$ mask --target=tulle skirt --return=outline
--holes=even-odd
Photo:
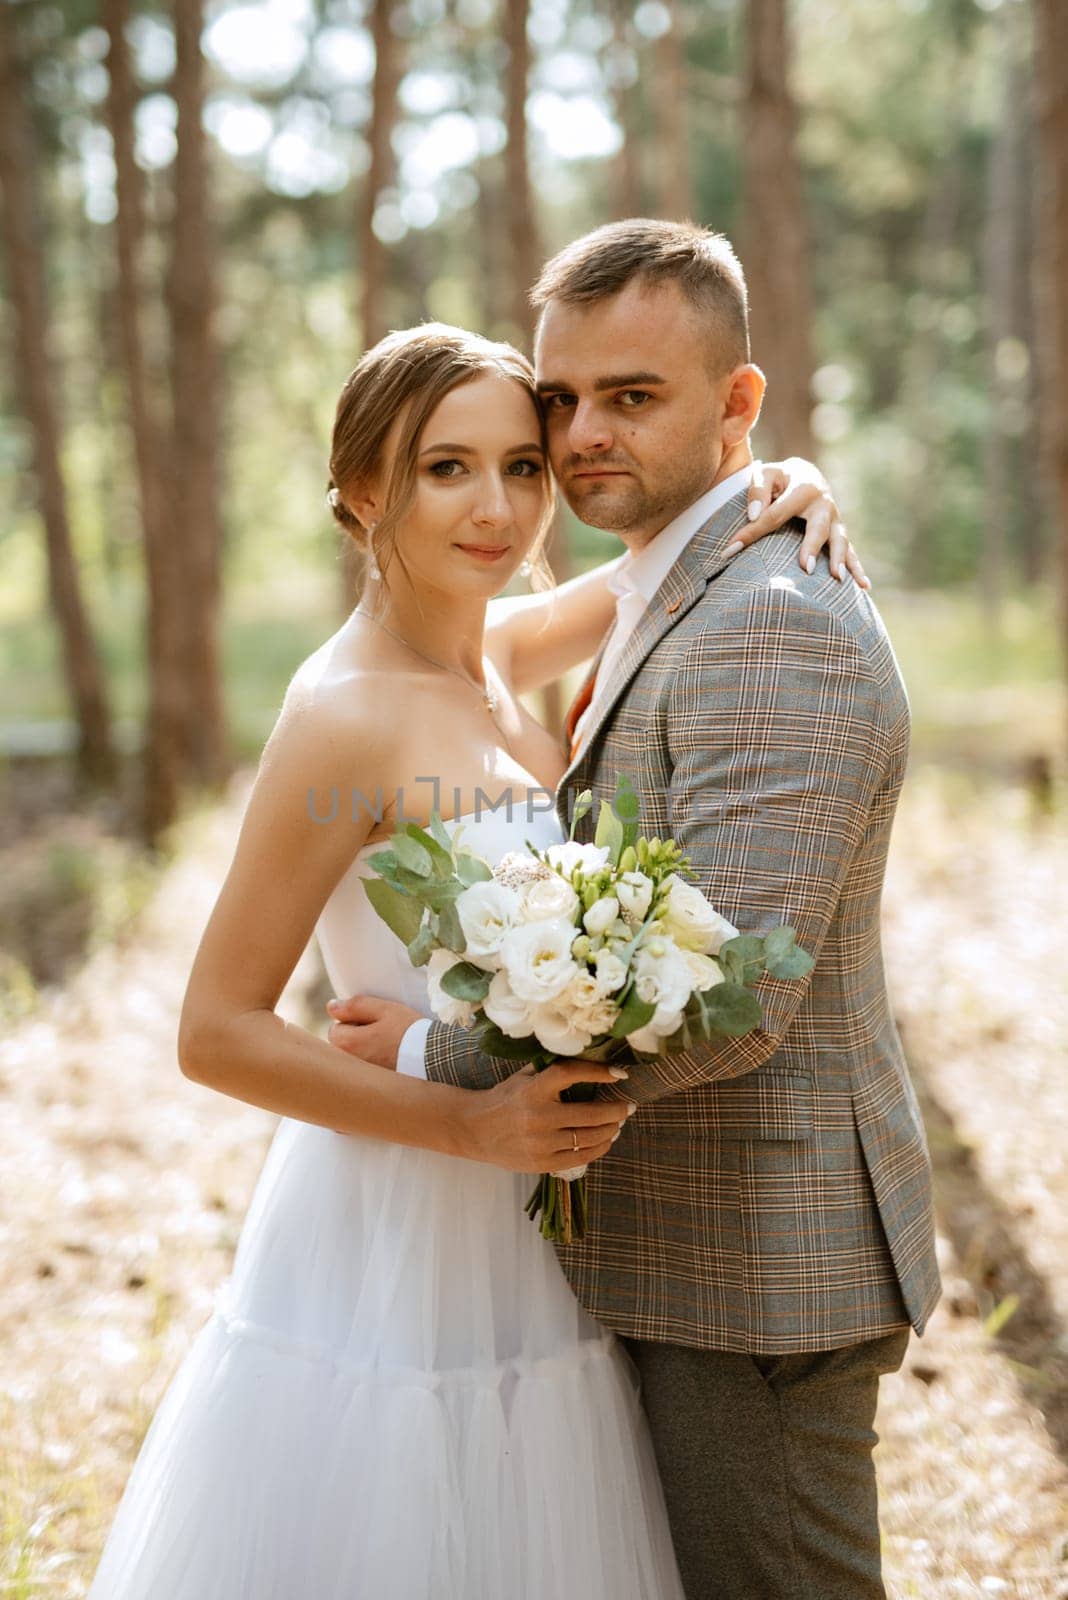
[[[155,1415],[117,1511],[89,1600],[574,1600],[682,1600],[661,1492],[632,1368],[617,1341],[577,1306],[554,1253],[521,1211],[531,1181],[489,1167],[328,1131],[285,1119],[279,1125],[245,1222],[232,1274]]]

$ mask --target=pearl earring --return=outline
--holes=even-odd
[[[367,529],[370,547],[369,576],[374,581],[380,581],[382,575],[376,559],[373,544],[373,535],[377,526],[377,522],[370,522]]]
[[[522,563],[519,569],[520,575],[525,578],[529,578],[531,576],[533,569],[531,563],[525,560]]]

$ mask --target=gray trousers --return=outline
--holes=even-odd
[[[623,1339],[637,1367],[666,1499],[675,1548],[687,1600],[884,1600],[873,1454],[879,1376],[902,1365],[910,1331],[905,1327],[881,1338],[827,1352],[756,1356]]]

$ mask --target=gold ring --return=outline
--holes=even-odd
[[[573,1143],[573,1152],[577,1153],[579,1149],[579,1145],[577,1135],[577,1130],[572,1129]]]

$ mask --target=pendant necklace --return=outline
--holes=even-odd
[[[356,614],[363,616],[392,638],[429,663],[454,675],[478,692],[484,707],[490,714],[509,749],[507,736],[496,721],[496,713],[499,707],[499,698],[496,691],[488,681],[483,685],[459,670],[430,656],[368,613],[361,611],[357,608]]]

